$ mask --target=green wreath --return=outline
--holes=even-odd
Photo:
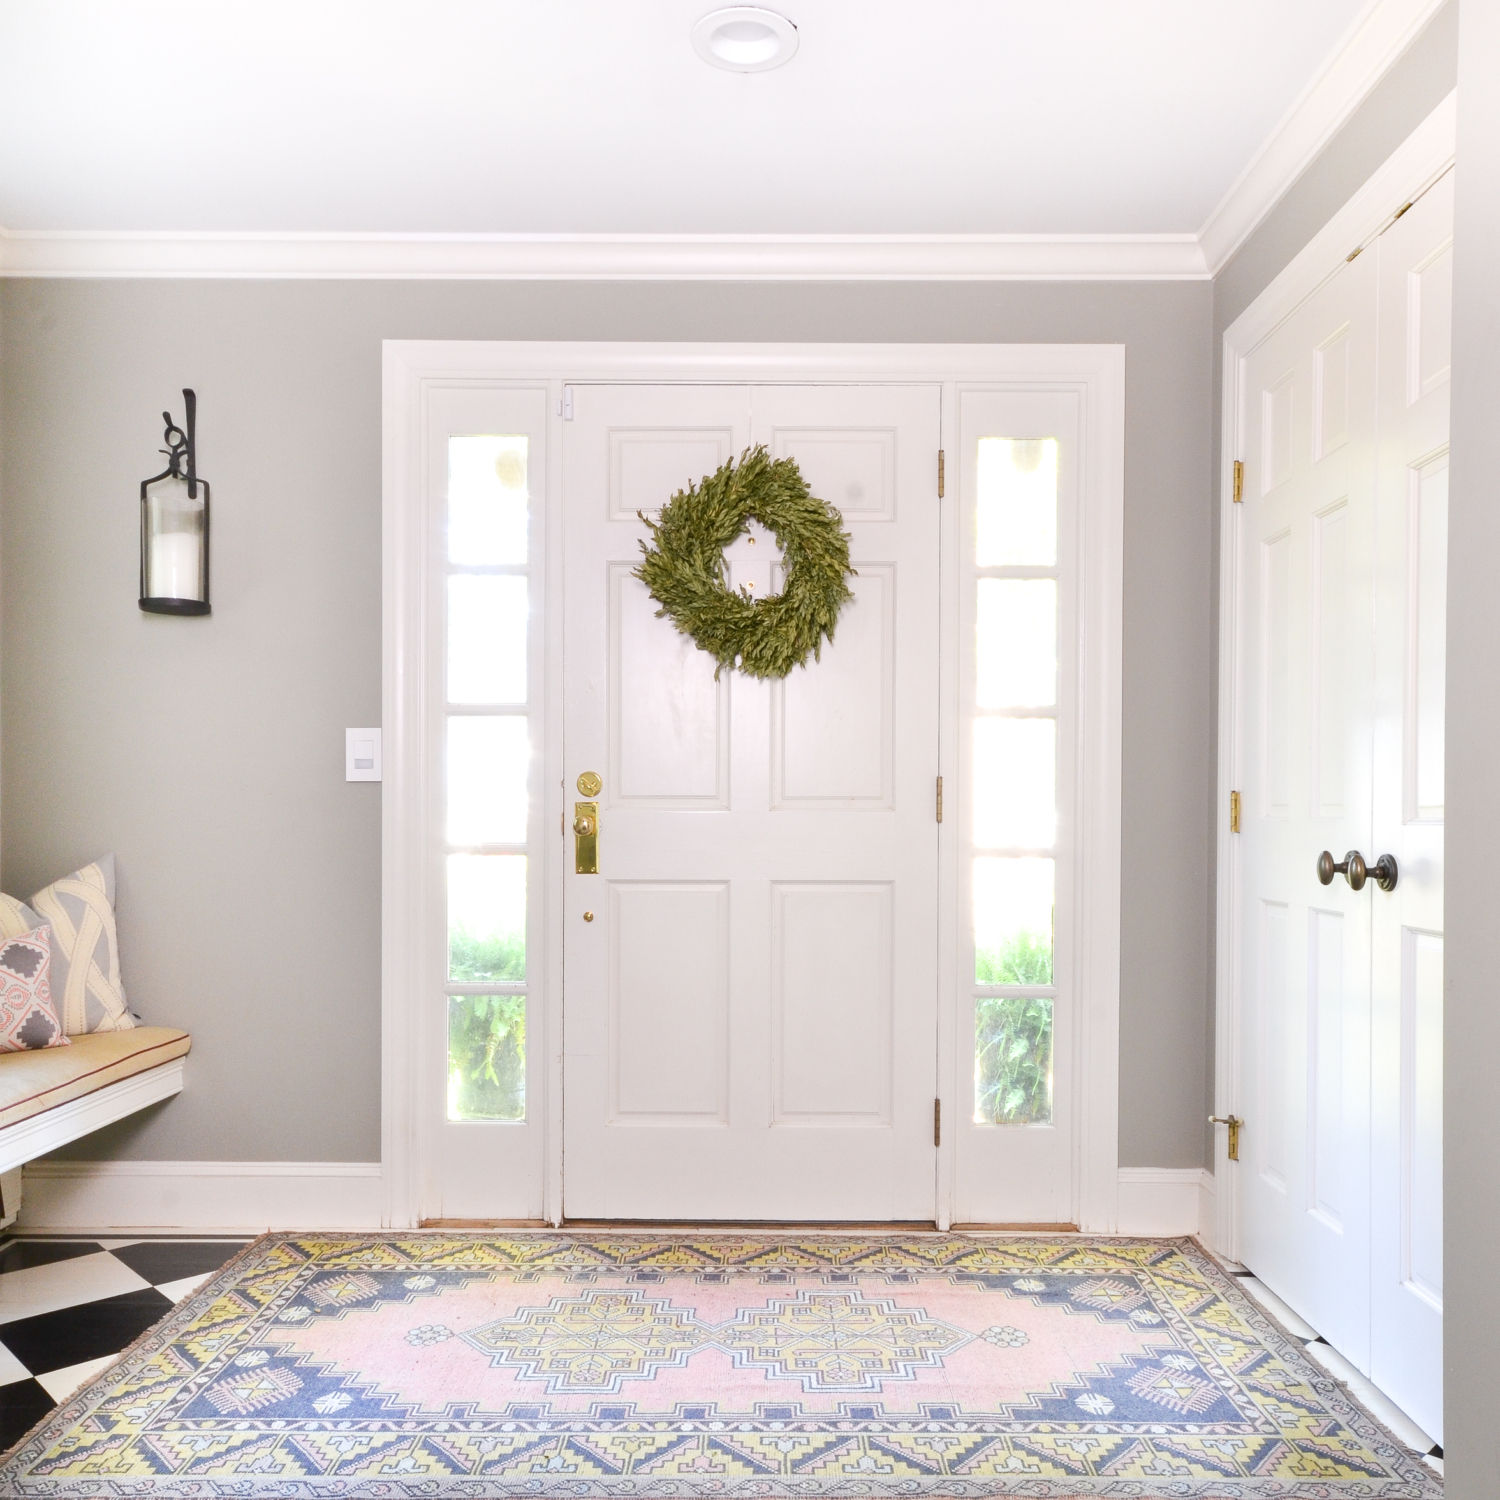
[[[655,544],[640,543],[645,558],[634,572],[662,607],[656,612],[716,659],[716,675],[729,666],[757,678],[783,678],[812,655],[819,659],[824,638],[831,640],[841,608],[853,597],[845,578],[854,575],[840,512],[812,494],[794,459],[773,459],[762,444],[671,497],[654,523],[641,514]],[[723,549],[747,530],[753,518],[774,534],[783,552],[786,578],[782,592],[759,599],[728,587]]]

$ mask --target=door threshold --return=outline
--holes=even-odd
[[[1018,1232],[1075,1234],[1080,1232],[1078,1225],[1073,1223],[1019,1222],[992,1223],[987,1222],[964,1222],[952,1224],[951,1229],[955,1232],[969,1233]]]
[[[422,1229],[515,1229],[519,1228],[536,1229],[551,1228],[550,1222],[544,1219],[494,1219],[472,1218],[430,1218],[421,1220],[418,1226]]]
[[[834,1220],[578,1219],[566,1218],[559,1227],[570,1230],[633,1231],[858,1232],[904,1233],[938,1233],[935,1221]],[[548,1229],[555,1227],[546,1219],[425,1218],[418,1225],[423,1230]],[[966,1222],[950,1225],[950,1233],[1038,1233],[1079,1234],[1077,1224],[1048,1222]]]
[[[809,1220],[683,1219],[579,1219],[565,1218],[562,1227],[568,1229],[671,1231],[697,1231],[722,1232],[727,1230],[756,1232],[775,1231],[811,1232],[897,1232],[936,1233],[936,1221],[924,1220],[900,1221]]]

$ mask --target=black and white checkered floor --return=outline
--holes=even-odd
[[[104,1238],[100,1239],[11,1238],[0,1240],[0,1452],[10,1447],[42,1417],[100,1371],[243,1247],[245,1239]]]

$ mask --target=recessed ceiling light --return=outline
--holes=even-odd
[[[792,57],[798,46],[797,27],[783,16],[757,6],[733,6],[709,13],[696,23],[691,34],[693,45],[699,56],[714,66],[733,71],[746,72],[763,71],[780,66]]]

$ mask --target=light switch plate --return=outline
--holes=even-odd
[[[378,782],[382,780],[381,759],[381,728],[346,728],[346,781],[369,781]]]

